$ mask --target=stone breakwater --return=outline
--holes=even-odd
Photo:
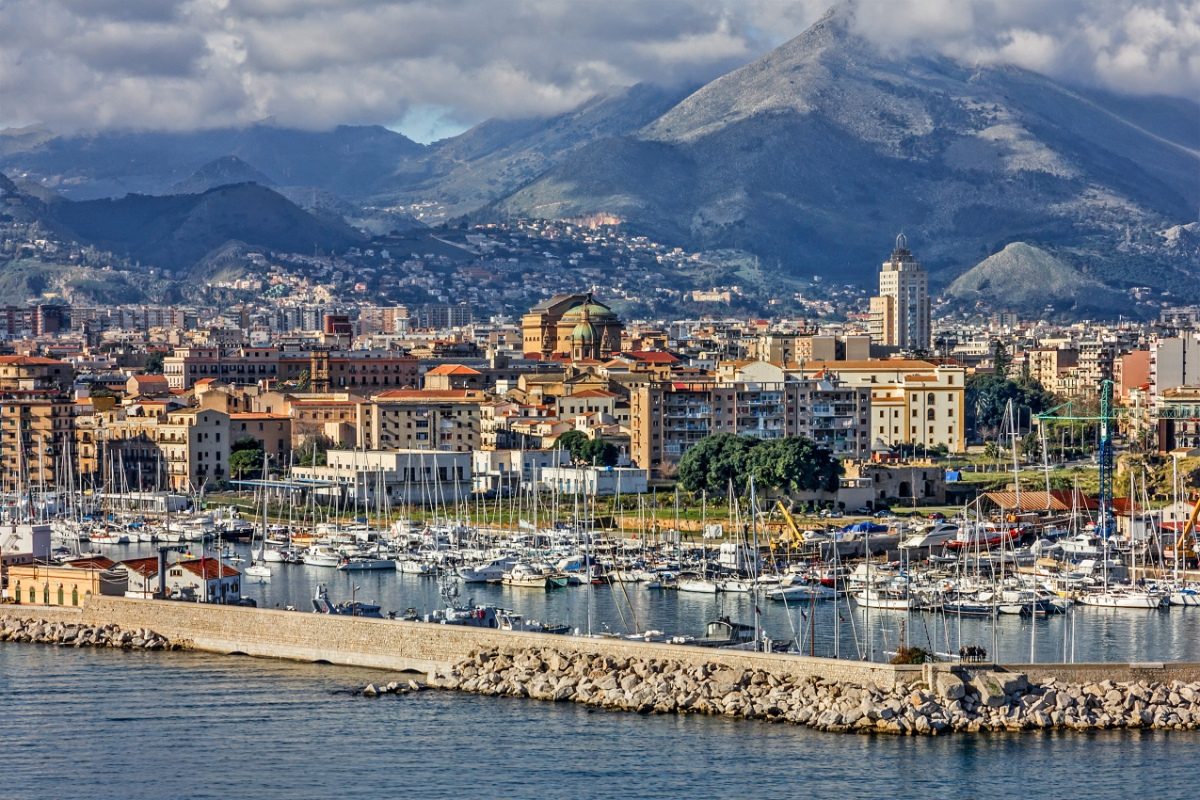
[[[147,628],[124,630],[115,624],[95,625],[49,621],[38,619],[3,616],[0,620],[0,641],[52,644],[75,647],[98,647],[153,651],[185,649],[181,644],[175,643]]]
[[[930,669],[928,683],[882,688],[810,677],[779,676],[762,669],[738,669],[715,664],[689,665],[671,659],[615,657],[564,652],[551,648],[481,649],[430,680],[430,686],[485,695],[519,697],[560,702],[569,701],[607,709],[660,714],[706,714],[796,724],[827,732],[935,735],[957,732],[1135,728],[1193,730],[1200,726],[1200,683],[1138,681],[1071,684],[1052,679],[1032,685],[1023,674],[983,670],[954,672]],[[372,685],[367,697],[390,693]]]

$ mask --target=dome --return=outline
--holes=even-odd
[[[569,310],[563,314],[563,320],[571,320],[588,318],[605,322],[616,320],[616,316],[612,310],[604,306],[593,301],[589,301],[584,303]]]
[[[598,341],[600,337],[596,327],[586,320],[577,324],[573,329],[571,335],[572,342],[591,343]]]

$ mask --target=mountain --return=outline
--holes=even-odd
[[[0,131],[0,171],[32,178],[74,200],[124,196],[129,193],[165,194],[215,161],[232,155],[266,177],[269,184],[318,187],[345,197],[358,197],[376,191],[388,180],[400,160],[423,151],[423,147],[400,134],[379,126],[340,126],[330,131],[302,131],[263,124],[240,128],[230,128],[182,133],[160,132],[110,132],[60,137],[27,129]]]
[[[274,186],[274,182],[267,176],[235,155],[226,155],[206,163],[186,179],[171,186],[167,194],[198,194],[220,186],[242,183],[254,183],[268,187]]]
[[[457,136],[434,143],[422,154],[406,159],[394,176],[392,188],[383,193],[393,202],[412,203],[434,199],[443,207],[439,218],[467,213],[505,196],[593,142],[635,132],[677,104],[691,89],[640,84],[605,95],[597,96],[568,112],[546,118],[486,121]]]
[[[951,283],[943,295],[949,299],[969,306],[982,301],[988,308],[1033,310],[1048,308],[1056,312],[1127,312],[1130,302],[1127,295],[1113,290],[1044,250],[1023,242],[1015,242],[980,262]]]
[[[797,37],[759,59],[704,86],[634,133],[592,142],[485,211],[484,216],[562,217],[604,212],[624,218],[632,229],[695,249],[738,249],[757,255],[772,268],[803,276],[818,274],[870,281],[895,232],[905,230],[920,257],[944,283],[1013,240],[1078,250],[1083,258],[1095,258],[1106,283],[1145,282],[1143,274],[1121,275],[1128,264],[1168,259],[1154,232],[1194,219],[1200,200],[1200,105],[1176,98],[1124,98],[1100,92],[1080,92],[1037,74],[1012,67],[972,68],[948,59],[889,55],[852,32],[853,6],[841,5]]]
[[[131,195],[118,199],[80,201],[60,200],[48,203],[20,191],[16,184],[0,173],[0,221],[37,222],[63,240],[93,246],[143,264],[185,272],[230,242],[287,252],[337,251],[364,240],[364,236],[338,219],[318,219],[279,194],[263,186],[251,183],[221,186],[201,193],[163,196]]]

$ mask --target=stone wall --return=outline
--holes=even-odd
[[[922,680],[922,668],[788,655],[732,651],[601,638],[587,638],[511,632],[448,625],[346,617],[229,606],[92,596],[78,610],[38,606],[14,606],[23,613],[54,621],[77,620],[92,624],[116,624],[124,628],[151,628],[170,639],[204,651],[230,653],[426,673],[444,669],[482,648],[522,648],[553,647],[565,652],[626,658],[669,658],[689,665],[716,664],[735,669],[758,669],[798,678],[814,677],[889,688]]]
[[[605,638],[582,638],[531,633],[518,633],[446,625],[345,617],[216,605],[90,596],[81,608],[21,605],[7,607],[10,613],[37,617],[52,622],[82,622],[94,625],[114,624],[126,629],[148,628],[199,650],[425,673],[441,671],[483,648],[554,648],[560,652],[628,658],[667,658],[689,666],[712,664],[736,669],[759,670],[799,679],[812,677],[884,689],[919,683],[933,687],[936,674],[952,671],[965,677],[993,666],[951,665],[899,666],[800,656],[718,650],[677,645],[652,644]],[[1200,663],[1087,664],[1010,664],[999,669],[1024,674],[1033,682],[1057,681],[1080,684],[1103,681],[1200,682]]]

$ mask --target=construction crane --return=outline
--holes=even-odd
[[[786,530],[777,537],[775,544],[786,547],[801,547],[804,543],[803,536],[791,513],[782,500],[777,500],[776,505],[781,513],[786,524]]]
[[[1198,495],[1194,503],[1185,526],[1178,532],[1175,542],[1171,548],[1164,549],[1163,559],[1171,559],[1180,558],[1185,562],[1196,559],[1196,552],[1192,536],[1196,530],[1197,523],[1200,518],[1200,495]]]
[[[1064,415],[1059,413],[1063,409],[1070,411],[1072,404],[1069,402],[1037,415],[1040,424],[1053,421],[1072,421],[1095,422],[1099,424],[1098,458],[1099,470],[1099,491],[1097,521],[1096,526],[1097,532],[1105,541],[1115,530],[1115,517],[1113,509],[1114,446],[1112,438],[1115,419],[1112,400],[1114,383],[1111,379],[1104,379],[1100,385],[1100,416],[1077,416],[1069,414]]]

